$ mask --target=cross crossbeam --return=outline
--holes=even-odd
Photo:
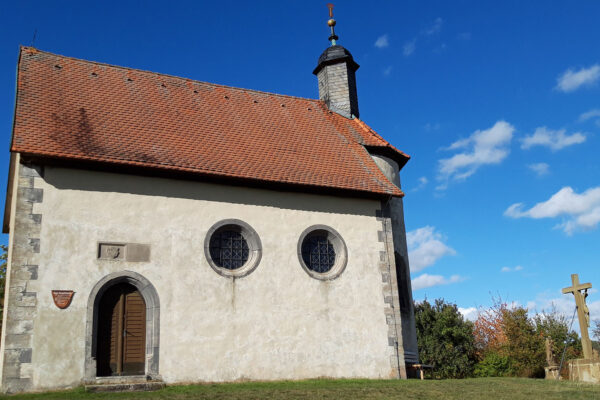
[[[578,274],[572,274],[571,277],[572,281],[572,285],[571,287],[563,288],[562,291],[563,294],[571,293],[575,294],[575,291],[579,291],[588,289],[592,288],[592,284],[591,283],[587,283],[581,284],[579,282]]]

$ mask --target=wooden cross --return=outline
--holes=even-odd
[[[593,356],[592,351],[592,345],[589,337],[588,328],[590,324],[589,317],[589,310],[585,302],[587,295],[587,290],[592,287],[591,283],[580,284],[579,279],[577,274],[571,274],[572,286],[562,289],[562,294],[573,293],[576,303],[577,310],[581,333],[581,339],[584,357],[586,359],[592,359]],[[581,291],[585,291],[583,295]]]

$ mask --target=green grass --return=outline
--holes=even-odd
[[[0,396],[11,400],[30,399],[143,399],[151,400],[160,399],[182,400],[187,399],[222,399],[235,400],[258,399],[415,399],[423,400],[430,399],[456,399],[465,400],[476,399],[497,400],[540,399],[544,400],[557,399],[600,399],[600,385],[594,385],[563,381],[549,381],[519,378],[480,378],[459,380],[400,380],[335,380],[323,379],[299,381],[259,382],[170,386],[157,392],[127,393],[99,393],[95,394],[85,393],[83,388],[68,391],[8,396]]]

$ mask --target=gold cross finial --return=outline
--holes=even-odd
[[[329,26],[331,30],[331,34],[329,38],[327,38],[331,41],[331,45],[334,46],[336,45],[336,41],[339,37],[335,34],[334,27],[336,23],[335,19],[333,19],[333,11],[334,5],[328,2],[327,6],[329,10],[329,15],[330,19],[328,21],[328,26]]]

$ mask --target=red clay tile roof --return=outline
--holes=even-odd
[[[183,171],[204,176],[241,179],[250,183],[278,183],[346,190],[381,195],[403,196],[401,190],[388,181],[368,154],[364,146],[391,150],[402,167],[409,157],[396,149],[358,119],[351,120],[329,111],[322,101],[280,95],[218,85],[165,75],[65,57],[22,46],[18,68],[17,98],[11,151],[33,156],[106,163],[117,165]]]

